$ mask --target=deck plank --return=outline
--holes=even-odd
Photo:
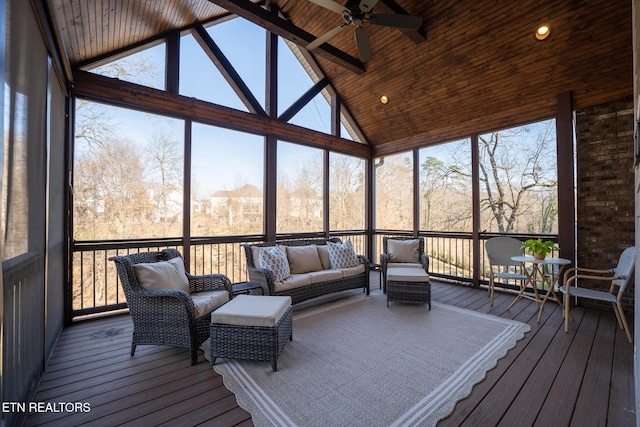
[[[487,374],[486,378],[475,386],[468,397],[458,402],[452,414],[438,423],[438,427],[469,425],[552,425],[559,426],[595,424],[630,425],[635,424],[635,402],[633,372],[633,345],[628,343],[625,333],[617,328],[612,313],[577,307],[571,311],[573,317],[569,333],[564,332],[561,309],[554,303],[546,304],[541,321],[537,322],[537,306],[532,302],[524,299],[507,309],[516,296],[513,292],[496,290],[494,306],[491,305],[486,289],[446,283],[432,279],[432,301],[527,323],[532,329]],[[235,397],[223,384],[222,377],[210,368],[201,353],[198,365],[191,367],[188,349],[159,346],[138,346],[133,358],[129,353],[133,327],[130,317],[125,315],[81,323],[65,329],[59,338],[36,395],[37,402],[90,402],[92,411],[85,413],[45,413],[29,415],[26,426],[90,425],[103,426],[119,425],[216,426],[253,426],[250,414],[238,405]],[[372,290],[378,291],[378,272],[372,272]],[[608,397],[592,392],[599,389],[607,389]],[[319,302],[337,298],[333,296]]]

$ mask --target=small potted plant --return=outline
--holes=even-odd
[[[544,241],[540,238],[536,239],[530,239],[526,240],[522,246],[522,248],[533,254],[534,258],[541,260],[545,258],[547,254],[551,253],[555,249],[559,249],[555,243],[551,241],[547,240]]]

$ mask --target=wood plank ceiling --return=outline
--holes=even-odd
[[[372,59],[364,65],[365,73],[357,73],[321,55],[316,55],[317,60],[378,155],[463,137],[475,132],[482,132],[555,116],[558,94],[572,91],[574,108],[578,109],[630,97],[633,93],[631,3],[627,0],[563,0],[551,1],[529,0],[514,1],[486,0],[400,0],[396,2],[382,0],[373,10],[386,13],[389,6],[399,5],[409,13],[423,18],[424,41],[417,43],[401,31],[365,23],[373,51]],[[137,44],[173,30],[227,15],[215,0],[47,0],[72,67]],[[306,0],[273,0],[289,23],[317,37],[343,22],[339,15]],[[352,30],[347,30],[332,39],[329,44],[357,58]],[[534,31],[541,22],[551,26],[551,35],[544,41],[535,40]],[[391,101],[383,106],[378,99],[384,93]],[[247,5],[250,0],[233,0],[234,4]]]

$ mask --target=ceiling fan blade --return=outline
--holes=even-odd
[[[359,26],[355,31],[355,37],[358,54],[360,59],[362,63],[369,61],[371,58],[371,48],[369,40],[367,33],[365,29]]]
[[[370,12],[376,4],[377,4],[378,0],[361,0],[359,6],[360,10],[363,12]]]
[[[327,9],[331,10],[339,14],[341,14],[346,11],[348,11],[348,9],[344,6],[332,0],[309,0],[309,1]]]
[[[408,30],[416,30],[420,28],[422,24],[422,17],[394,14],[372,14],[369,21],[372,24]]]
[[[328,41],[347,28],[348,24],[345,23],[337,27],[318,37],[312,42],[307,45],[306,49],[310,51],[318,47],[324,43]]]

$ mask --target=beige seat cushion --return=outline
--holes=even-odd
[[[278,322],[291,305],[291,297],[287,296],[270,296],[238,295],[229,302],[220,307],[211,314],[211,322],[221,324],[242,326],[275,327]]]
[[[387,268],[414,268],[423,269],[423,265],[420,263],[415,262],[413,263],[399,263],[391,262],[387,264]]]
[[[291,274],[298,274],[318,271],[323,269],[319,255],[315,245],[307,245],[305,246],[287,246],[286,249]]]
[[[292,275],[280,281],[274,283],[276,292],[306,286],[311,284],[311,277],[309,272],[304,274],[298,274]]]
[[[229,292],[222,290],[217,291],[211,291],[195,293],[191,295],[195,308],[195,313],[197,319],[221,306],[229,301]]]
[[[151,263],[140,263],[133,266],[136,277],[141,287],[147,290],[156,290],[175,289],[182,290],[188,293],[190,292],[189,284],[184,267],[183,260],[179,257],[175,257],[168,261],[164,261]]]
[[[430,280],[428,275],[425,271],[421,269],[411,268],[389,268],[387,271],[387,281],[408,282],[429,282]]]
[[[337,280],[343,278],[341,270],[322,270],[308,273],[311,279],[311,283],[314,284]]]
[[[419,239],[397,240],[389,239],[387,242],[388,257],[390,262],[407,263],[419,261]]]
[[[364,273],[365,269],[365,268],[364,264],[360,264],[354,267],[344,268],[340,270],[343,278],[349,277]]]

